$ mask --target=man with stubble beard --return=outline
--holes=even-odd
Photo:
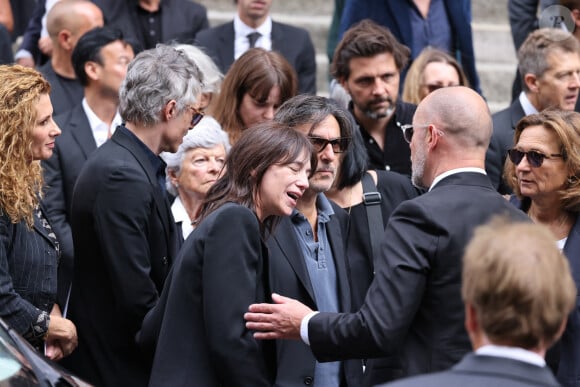
[[[359,127],[369,155],[369,169],[388,170],[411,176],[410,151],[399,126],[411,123],[416,106],[398,100],[400,80],[400,72],[405,66],[411,53],[407,47],[399,43],[389,30],[369,20],[365,20],[350,28],[343,36],[335,51],[331,71],[333,75],[350,96],[352,101],[349,108]]]

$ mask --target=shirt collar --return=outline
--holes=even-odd
[[[267,17],[264,23],[263,23],[255,29],[245,24],[240,18],[237,13],[234,17],[234,29],[236,38],[245,37],[249,34],[253,32],[259,32],[263,36],[271,36],[272,26],[272,20],[270,16]]]
[[[316,204],[318,216],[318,220],[324,222],[328,222],[331,216],[335,214],[331,204],[324,194],[317,194]],[[290,217],[294,218],[297,217],[304,218],[303,214],[299,212],[295,207]]]
[[[433,181],[429,189],[430,192],[440,181],[449,176],[454,174],[467,172],[471,172],[480,173],[484,175],[487,175],[485,170],[481,168],[471,167],[466,167],[462,168],[458,168],[447,171],[437,176]]]
[[[175,222],[177,223],[181,222],[181,229],[184,239],[187,239],[188,235],[192,232],[193,228],[192,223],[182,202],[181,201],[179,196],[176,196],[173,203],[171,209]]]
[[[82,103],[82,107],[85,114],[88,119],[89,125],[94,136],[97,137],[95,132],[100,131],[105,131],[105,137],[109,129],[106,123],[101,120],[94,112],[88,104],[86,98],[83,98]],[[117,110],[114,117],[110,127],[111,133],[113,133],[116,127],[122,124],[122,118]]]
[[[539,367],[543,367],[546,366],[546,362],[541,356],[534,352],[521,348],[517,347],[513,347],[501,346],[489,344],[481,347],[475,351],[476,355],[483,355],[500,357],[512,359],[535,365]]]
[[[529,115],[538,113],[538,111],[533,105],[530,101],[526,94],[522,91],[519,96],[519,101],[523,109],[526,116]]]

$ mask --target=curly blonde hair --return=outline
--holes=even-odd
[[[0,211],[8,216],[13,223],[19,223],[24,219],[30,228],[33,224],[33,212],[39,201],[43,180],[39,161],[33,161],[32,150],[32,132],[37,119],[36,105],[41,94],[49,94],[50,86],[38,71],[18,65],[0,65]]]

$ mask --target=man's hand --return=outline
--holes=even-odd
[[[249,308],[249,312],[244,315],[246,322],[246,327],[251,330],[258,331],[253,334],[256,339],[291,339],[300,340],[300,327],[302,319],[312,311],[311,309],[296,300],[273,293],[272,298],[275,304],[252,304]]]

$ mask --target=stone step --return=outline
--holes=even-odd
[[[488,1],[484,0],[472,0],[472,26],[477,69],[480,76],[483,93],[486,97],[493,112],[510,105],[511,87],[517,62],[509,28],[507,12],[507,0]],[[320,94],[327,94],[328,86],[328,60],[326,56],[326,45],[329,26],[334,5],[331,0],[294,0],[290,1],[274,1],[272,7],[272,16],[274,20],[302,27],[310,32],[317,54],[317,87]],[[234,0],[197,0],[207,7],[209,20],[212,26],[232,20],[235,12]]]

